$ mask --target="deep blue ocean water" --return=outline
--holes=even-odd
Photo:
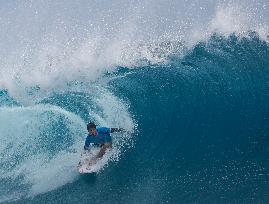
[[[115,71],[102,75],[99,80],[89,84],[77,81],[70,84],[62,90],[48,93],[40,100],[33,99],[32,104],[26,105],[10,95],[8,90],[1,90],[0,95],[0,132],[1,136],[0,155],[0,193],[2,202],[27,203],[175,203],[267,203],[269,199],[269,73],[269,46],[253,31],[244,37],[231,34],[228,38],[214,33],[209,40],[200,42],[194,48],[185,51],[184,56],[177,54],[171,55],[166,62],[157,64],[147,63],[139,67],[117,67]],[[127,136],[115,135],[119,151],[115,153],[119,158],[110,160],[98,174],[79,176],[75,168],[86,134],[85,125],[90,120],[95,120],[99,125],[114,126],[122,126],[130,131]],[[28,89],[28,96],[35,95],[39,90],[38,86]]]

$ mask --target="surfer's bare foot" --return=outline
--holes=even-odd
[[[96,160],[94,159],[90,161],[89,161],[88,165],[90,166],[96,164]]]

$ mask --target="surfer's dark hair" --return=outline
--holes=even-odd
[[[89,122],[87,125],[87,129],[88,131],[92,128],[96,129],[96,126],[93,122]]]

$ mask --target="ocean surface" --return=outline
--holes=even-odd
[[[146,38],[127,42],[125,34],[136,32],[127,26],[130,22],[123,24],[126,29],[120,29],[120,37],[101,34],[96,36],[96,30],[90,35],[81,29],[92,25],[85,25],[78,21],[78,33],[63,23],[61,19],[70,20],[60,8],[67,8],[69,15],[73,8],[81,11],[79,20],[89,15],[80,4],[68,5],[68,2],[57,4],[53,2],[43,9],[55,8],[58,23],[49,27],[50,22],[41,11],[46,3],[41,1],[33,5],[16,2],[3,5],[3,12],[9,16],[15,16],[11,24],[1,18],[1,22],[7,22],[4,26],[12,36],[18,28],[24,40],[10,48],[6,45],[7,53],[1,51],[0,94],[0,203],[132,203],[269,203],[269,55],[268,32],[251,25],[253,16],[241,21],[231,22],[227,15],[233,16],[235,7],[221,5],[217,10],[207,32],[200,31],[200,37],[187,38],[187,32],[176,35],[177,31],[173,28],[172,37]],[[87,133],[86,124],[90,121],[94,121],[100,126],[125,128],[126,132],[112,134],[113,148],[99,163],[100,168],[97,173],[80,176],[76,169]],[[20,22],[23,15],[26,25],[35,25],[39,27],[38,34],[33,34],[27,29],[20,30]],[[11,41],[8,36],[4,36],[1,30],[1,42]],[[105,6],[95,2],[92,7],[100,9]],[[222,28],[213,27],[221,21],[225,21]],[[142,20],[147,19],[143,13],[139,12]],[[167,26],[164,31],[168,31],[172,28]],[[244,12],[250,12],[256,9],[248,9]],[[104,21],[110,23],[108,16]],[[161,33],[156,26],[155,32]],[[132,39],[140,38],[135,34]],[[47,27],[43,31],[44,21]],[[55,26],[62,25],[62,30]],[[40,15],[33,20],[35,14]],[[79,15],[74,12],[71,16]],[[52,27],[57,35],[51,31]]]

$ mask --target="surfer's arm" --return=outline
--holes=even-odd
[[[90,149],[90,145],[91,141],[90,137],[88,136],[86,139],[84,147],[84,150],[89,150]]]
[[[110,131],[111,133],[116,132],[121,132],[125,130],[122,128],[110,128]]]

